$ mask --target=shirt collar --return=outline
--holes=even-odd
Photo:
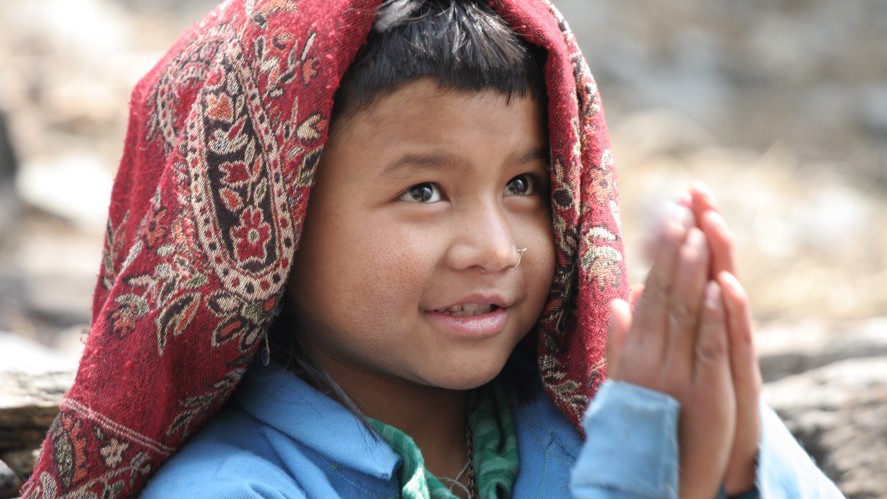
[[[389,480],[393,477],[400,458],[385,441],[370,432],[358,416],[314,388],[273,361],[269,366],[254,365],[248,372],[235,395],[236,403],[258,420],[292,439],[294,444],[308,448],[334,462],[382,480]]]

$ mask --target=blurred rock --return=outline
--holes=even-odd
[[[883,137],[887,137],[887,83],[882,82],[881,84],[872,84],[865,87],[861,93],[861,97],[859,101],[859,113],[863,124],[870,129],[871,132]]]
[[[111,173],[101,158],[86,154],[70,154],[46,163],[35,163],[27,165],[18,180],[18,189],[23,199],[31,205],[92,232],[101,232],[105,227],[113,179]]]
[[[4,462],[18,476],[22,477],[30,474],[36,462],[39,450],[35,449],[27,449],[7,452],[0,455],[0,461]]]
[[[22,484],[21,478],[8,466],[0,459],[0,498],[16,497],[18,495],[18,491]]]
[[[663,155],[685,154],[712,146],[715,140],[709,131],[687,116],[667,109],[657,109],[632,114],[621,120],[614,132],[626,146],[633,161],[639,161]]]
[[[37,447],[43,439],[47,429],[58,413],[58,407],[62,400],[62,396],[73,383],[74,370],[38,372],[33,370],[26,372],[5,370],[0,372],[0,439],[0,453],[23,450],[31,450]]]
[[[8,333],[0,332],[0,498],[15,497],[24,479],[29,475],[34,463],[36,451],[43,439],[49,426],[57,415],[64,394],[73,383],[77,360],[71,356],[64,356],[39,344]]]
[[[16,259],[16,247],[19,241],[19,236],[21,209],[20,201],[15,182],[18,169],[18,159],[9,132],[7,114],[0,108],[0,299],[0,329],[13,327],[24,313],[21,301],[17,292],[23,285],[23,277],[19,271]]]
[[[822,468],[851,499],[887,497],[887,476],[884,472],[887,461],[887,316],[870,320],[833,325],[815,321],[769,327],[759,332],[756,339],[764,381],[764,399],[780,414],[788,427]]]
[[[584,0],[560,0],[556,2],[575,31],[598,82],[611,120],[640,110],[667,108],[685,114],[715,135],[716,141],[761,150],[778,140],[798,151],[805,162],[812,157],[832,161],[867,177],[877,171],[883,140],[884,103],[881,94],[887,72],[887,3],[882,0],[861,0],[849,3],[824,0],[798,0],[719,2],[632,0],[617,2],[588,2]]]
[[[831,477],[850,499],[883,498],[887,492],[887,474],[884,467],[887,462],[887,356],[869,358],[855,358],[826,365],[804,373],[791,376],[765,386],[764,398],[784,419],[787,425],[827,475]]]
[[[34,453],[42,441],[49,426],[57,415],[63,394],[72,384],[74,377],[74,371],[49,371],[41,372],[37,369],[41,364],[30,364],[27,371],[18,371],[0,370],[0,460],[0,498],[15,496],[22,482],[30,472],[34,461]],[[4,341],[0,346],[8,346]]]
[[[35,338],[42,343],[56,348],[63,336],[62,332],[74,328],[84,329],[90,320],[91,299],[101,256],[102,232],[85,231],[81,228],[44,214],[33,214],[27,227],[23,228],[18,249],[18,264],[22,272],[28,276],[28,287],[22,291],[22,299],[36,330],[51,328],[51,334],[35,334]]]
[[[6,184],[14,179],[18,166],[17,156],[10,137],[8,127],[6,113],[0,108],[0,184]]]
[[[822,321],[811,321],[778,325],[770,325],[757,332],[756,339],[756,347],[763,377],[765,382],[777,381],[788,376],[814,370],[832,363],[853,359],[865,359],[875,357],[887,358],[887,316],[869,320],[830,325]]]
[[[66,353],[47,347],[36,342],[11,333],[0,331],[0,374],[9,372],[28,373],[62,372],[72,370],[78,366],[80,352],[70,351]],[[0,384],[0,401],[5,400],[1,397],[8,392],[6,385]]]

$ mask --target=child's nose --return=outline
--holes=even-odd
[[[459,225],[456,241],[450,249],[450,258],[452,266],[459,269],[469,269],[473,268],[486,272],[497,272],[506,270],[516,267],[519,262],[521,256],[518,251],[519,241],[515,241],[513,228],[500,208],[492,208],[469,214]]]

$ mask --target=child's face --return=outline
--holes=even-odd
[[[348,391],[349,380],[371,376],[379,379],[453,389],[469,389],[495,378],[519,340],[526,335],[540,315],[552,282],[555,256],[548,207],[547,139],[542,106],[530,97],[508,99],[498,92],[440,91],[435,81],[421,80],[409,83],[352,116],[338,121],[318,168],[300,244],[289,286],[302,340],[316,360]],[[516,248],[527,248],[519,267]]]

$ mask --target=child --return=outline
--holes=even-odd
[[[696,186],[661,231],[653,269],[633,311],[623,300],[627,292],[608,140],[594,83],[566,25],[550,5],[538,0],[462,1],[432,0],[327,0],[229,0],[182,38],[134,91],[131,125],[113,196],[103,267],[95,296],[93,325],[76,381],[51,429],[25,496],[286,497],[677,497],[713,497],[720,493],[790,497],[839,496],[769,412],[758,412],[759,374],[755,365],[747,300],[735,278],[731,242],[709,194]]]

